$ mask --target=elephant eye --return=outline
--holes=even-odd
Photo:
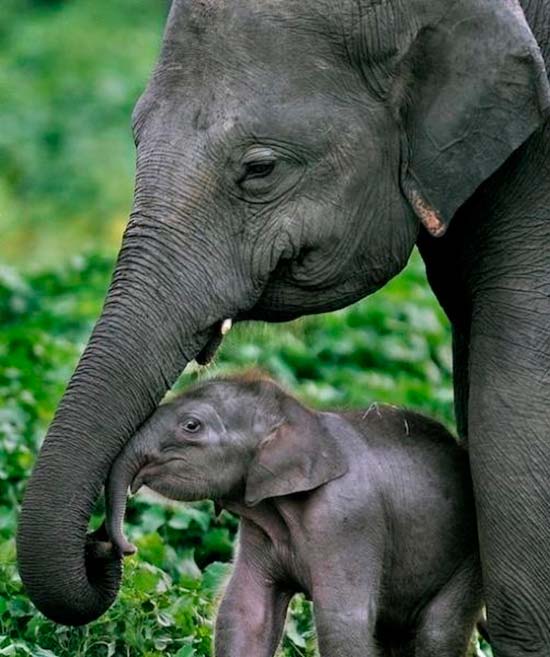
[[[202,427],[202,423],[197,418],[189,417],[182,421],[182,428],[188,433],[197,433]]]
[[[303,162],[288,148],[263,146],[257,145],[249,148],[238,165],[239,169],[235,181],[238,188],[237,197],[250,203],[266,203],[271,202],[288,192],[299,182],[304,169]]]
[[[245,169],[243,177],[240,182],[257,178],[264,178],[271,174],[275,167],[275,161],[259,161],[255,162],[251,162],[245,165]]]
[[[245,156],[242,162],[242,170],[240,179],[237,181],[240,186],[247,181],[268,177],[274,171],[276,164],[276,158],[272,148],[256,147],[250,150]]]

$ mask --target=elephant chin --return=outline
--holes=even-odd
[[[226,319],[216,323],[212,331],[212,334],[203,348],[195,358],[196,362],[200,365],[208,365],[213,359],[223,340],[224,336],[228,333],[232,326],[234,320]]]
[[[210,338],[205,346],[195,358],[196,362],[201,366],[208,365],[213,359],[223,340],[221,333],[216,333]]]

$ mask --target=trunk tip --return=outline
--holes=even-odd
[[[123,556],[130,556],[136,553],[137,553],[137,547],[133,544],[127,541],[124,541],[124,542],[119,548]]]

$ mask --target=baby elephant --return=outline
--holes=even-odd
[[[235,566],[220,606],[216,624],[215,653],[217,657],[273,657],[281,638],[288,603],[295,592],[304,591],[313,601],[320,653],[325,657],[463,657],[483,604],[474,506],[467,454],[440,424],[409,411],[375,404],[364,412],[316,412],[305,407],[269,380],[219,379],[203,383],[161,407],[127,445],[114,464],[107,483],[107,528],[113,545],[122,553],[134,552],[121,530],[129,485],[134,492],[143,484],[171,499],[188,501],[209,498],[242,518]]]

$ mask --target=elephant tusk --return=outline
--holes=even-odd
[[[228,334],[232,327],[232,318],[228,318],[224,320],[223,321],[221,325],[221,335],[224,336]]]

